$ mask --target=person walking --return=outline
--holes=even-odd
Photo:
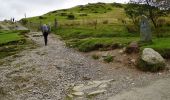
[[[48,35],[50,32],[50,26],[45,24],[44,25],[43,24],[41,28],[44,38],[45,46],[47,46],[48,39]]]

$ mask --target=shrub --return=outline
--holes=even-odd
[[[166,21],[166,26],[170,26],[170,21],[168,21],[167,23]]]
[[[63,12],[59,14],[61,15],[59,16],[68,16],[67,13]]]
[[[104,20],[103,23],[104,24],[108,24],[108,20]]]
[[[122,8],[123,6],[119,3],[114,3],[110,4],[114,7],[117,7]]]
[[[71,14],[66,17],[70,20],[74,20],[75,18],[76,17],[72,14]]]
[[[108,8],[107,10],[112,10],[112,8]]]
[[[83,13],[81,14],[79,15],[81,16],[87,16],[89,14]]]
[[[129,33],[134,33],[138,32],[138,30],[135,26],[131,25],[126,25],[126,27]]]
[[[94,11],[93,13],[100,13],[98,11]]]
[[[108,63],[113,62],[113,56],[109,55],[105,57],[104,56],[104,61]]]
[[[162,55],[160,56],[162,56],[167,59],[169,59],[170,57],[170,49],[154,49]]]
[[[57,13],[57,11],[53,11],[50,13]]]
[[[161,27],[166,24],[166,23],[165,19],[158,19],[157,22],[157,26],[160,27]]]
[[[46,19],[46,17],[40,16],[39,15],[39,19]]]
[[[22,19],[21,22],[24,26],[25,25],[28,23],[28,20],[26,19]]]

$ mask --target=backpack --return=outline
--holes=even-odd
[[[47,25],[43,25],[42,28],[43,33],[44,32],[48,32],[49,30]]]

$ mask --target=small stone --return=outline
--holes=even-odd
[[[136,62],[136,60],[135,59],[131,59],[131,61],[134,65]]]
[[[82,92],[75,92],[73,93],[72,94],[72,95],[79,96],[81,96],[85,94]]]
[[[158,73],[158,75],[162,75],[162,73]]]
[[[133,85],[135,85],[135,83],[130,83]]]
[[[80,85],[74,87],[73,90],[74,91],[81,91],[81,88],[85,87],[84,86],[84,84],[80,84]]]
[[[107,84],[102,84],[98,87],[101,88],[106,88],[107,86]]]
[[[119,53],[122,54],[124,53],[124,50],[120,50]]]

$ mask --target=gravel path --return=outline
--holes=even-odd
[[[86,100],[90,99],[95,100],[105,100],[122,92],[130,90],[136,87],[144,87],[149,85],[160,79],[165,78],[170,78],[170,74],[169,70],[164,72],[156,73],[147,73],[141,72],[133,68],[130,68],[123,64],[116,62],[112,65],[103,63],[98,61],[96,61],[84,54],[74,50],[66,47],[65,45],[59,38],[52,34],[49,37],[49,46],[44,46],[43,38],[41,37],[41,33],[32,32],[29,35],[29,37],[38,44],[41,45],[35,49],[30,50],[26,50],[14,56],[9,57],[2,60],[4,63],[0,67],[0,100],[65,100],[69,99],[73,96],[74,100]],[[103,92],[97,95],[87,96],[88,92],[94,91],[96,89],[91,89],[82,96],[78,96],[71,95],[73,91],[72,90],[73,87],[80,84],[86,84],[93,81],[100,82],[104,80],[113,80],[108,83]]]

